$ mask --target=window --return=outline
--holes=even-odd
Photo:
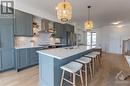
[[[96,32],[87,32],[87,46],[96,46]]]
[[[1,1],[1,14],[13,14],[14,12],[14,8],[13,10],[14,6],[14,2],[12,1]]]

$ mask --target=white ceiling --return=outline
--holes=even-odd
[[[79,24],[83,25],[85,21],[87,18],[87,7],[88,5],[92,5],[92,19],[94,22],[96,27],[107,26],[105,25],[110,25],[111,22],[120,21],[124,22],[122,23],[126,23],[130,22],[130,0],[67,0],[70,1],[72,3],[73,11],[73,17],[71,21]],[[47,12],[47,14],[49,14],[55,17],[56,17],[56,12],[55,8],[57,4],[58,3],[64,0],[18,0],[16,1],[20,1],[20,3],[24,5],[25,4],[26,4],[34,8],[36,8],[42,11]]]

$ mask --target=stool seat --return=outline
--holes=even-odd
[[[78,59],[75,61],[86,64],[91,62],[91,58],[82,57]]]
[[[94,53],[90,53],[86,55],[83,56],[94,58],[98,55]]]
[[[100,52],[94,51],[95,52],[91,52],[98,55],[100,55]]]
[[[60,68],[71,73],[75,73],[81,69],[83,65],[77,62],[71,62],[61,67]]]

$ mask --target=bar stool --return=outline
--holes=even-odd
[[[81,86],[84,86],[83,83],[82,71],[82,67],[83,65],[77,62],[71,62],[67,64],[61,67],[59,67],[63,70],[61,80],[60,86],[63,86],[63,82],[65,81],[73,85],[74,86],[76,85],[76,75],[80,77],[81,81]],[[64,77],[65,71],[66,71],[73,75],[73,81],[68,80],[65,78]],[[80,72],[80,74],[77,74],[77,72]]]
[[[97,55],[93,53],[90,53],[86,55],[83,55],[88,58],[91,58],[92,60],[92,65],[93,75],[94,77],[95,69],[95,62]]]
[[[86,86],[87,86],[87,75],[88,77],[87,72],[87,65],[89,65],[90,72],[91,80],[93,78],[92,71],[91,62],[91,58],[82,57],[78,59],[75,61],[82,63],[84,65],[85,71],[84,70],[85,74],[85,82]]]
[[[98,55],[97,56],[97,60],[99,61],[100,67],[101,65],[101,53],[97,51],[95,51],[91,53]]]

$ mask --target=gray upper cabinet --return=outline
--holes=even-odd
[[[55,36],[56,34],[56,38],[63,38],[64,36],[64,31],[63,24],[57,23],[55,21],[54,26],[56,32]]]
[[[33,21],[33,16],[30,14],[17,10],[15,10],[15,22],[14,35],[21,36],[33,36],[33,29],[32,25]]]
[[[5,19],[0,19],[0,71],[3,71],[14,68],[14,56],[13,41],[13,19],[7,19],[9,18]]]
[[[74,32],[74,26],[69,24],[64,24],[64,28],[65,32]]]

